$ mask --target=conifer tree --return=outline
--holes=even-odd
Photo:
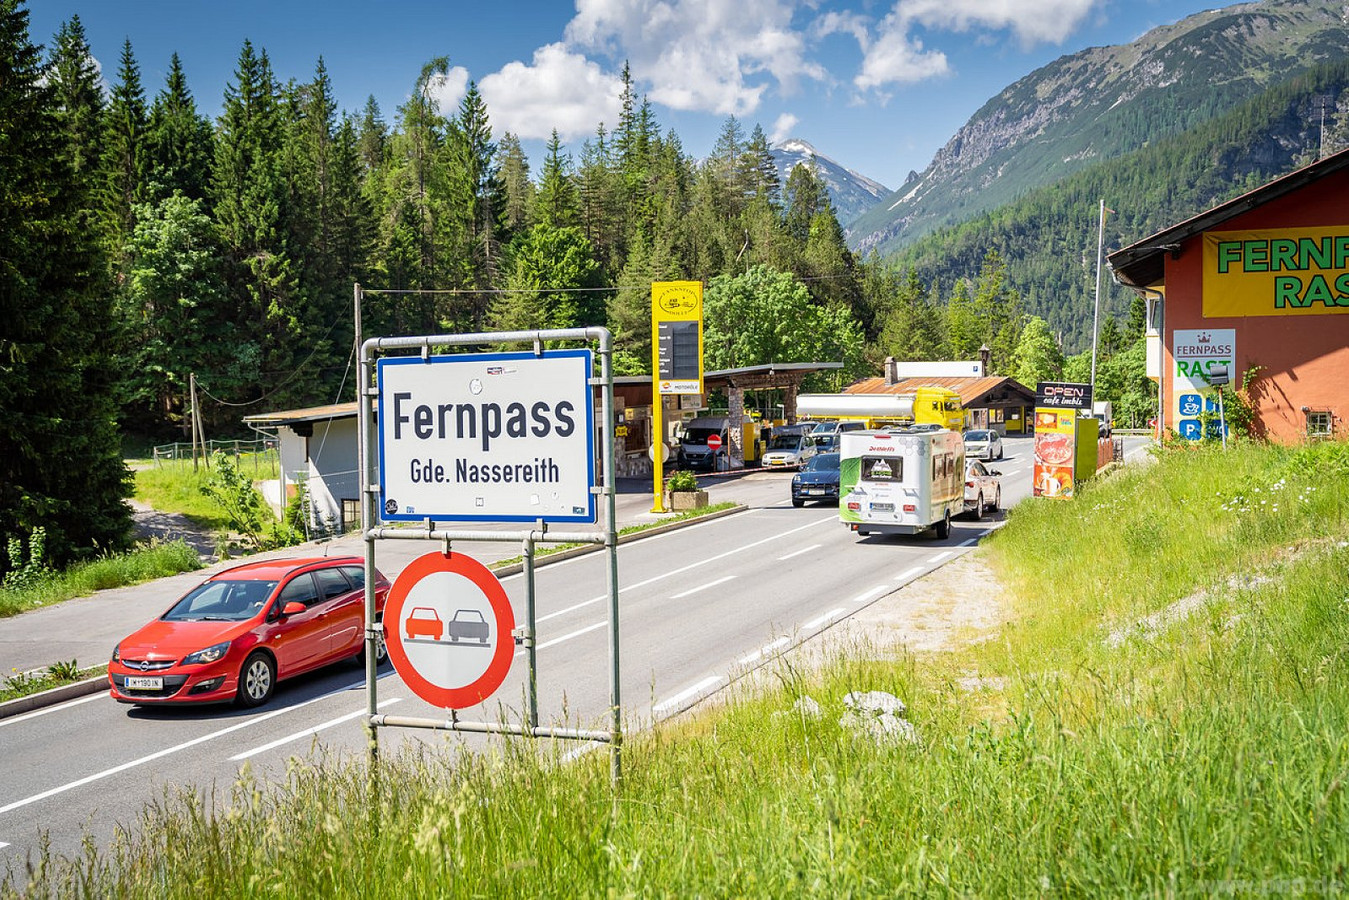
[[[147,112],[139,68],[128,38],[123,45],[117,81],[113,88],[104,120],[102,162],[103,178],[101,201],[106,246],[117,270],[123,272],[125,265],[124,249],[134,226],[134,206],[146,199],[147,154],[146,150]]]
[[[107,283],[95,236],[79,214],[90,200],[72,170],[72,153],[58,115],[60,105],[37,48],[29,38],[29,17],[20,0],[0,0],[0,171],[6,173],[0,203],[0,410],[0,543],[15,539],[26,545],[36,528],[46,529],[46,556],[40,564],[54,565],[126,547],[130,528],[130,477],[121,459],[113,396],[112,322],[106,297]]]
[[[102,126],[104,103],[99,84],[99,70],[88,43],[82,23],[77,15],[62,25],[55,38],[55,44],[47,69],[47,79],[55,91],[57,120],[63,135],[62,150],[67,156],[70,167],[77,177],[88,180],[93,178],[98,168],[103,141]]]
[[[146,144],[150,193],[157,199],[170,196],[176,191],[189,198],[203,200],[208,196],[211,160],[214,152],[212,130],[209,121],[198,113],[194,99],[188,87],[179,56],[174,52],[164,87],[156,96],[150,108]]]
[[[500,227],[499,219],[505,207],[504,192],[499,173],[487,110],[475,83],[470,81],[447,139],[449,194],[450,211],[459,223],[462,242],[457,261],[459,265],[458,280],[463,287],[487,289],[496,285],[501,266]],[[478,329],[483,325],[489,304],[480,299],[468,309],[470,327]]]
[[[517,136],[508,132],[502,136],[498,149],[498,166],[501,176],[504,198],[501,222],[503,240],[507,241],[533,223],[533,209],[536,191],[529,177],[529,163]]]
[[[558,132],[554,129],[547,147],[540,183],[536,199],[535,220],[556,227],[568,227],[578,225],[580,220],[577,191],[573,181],[570,156],[562,152],[562,147]]]

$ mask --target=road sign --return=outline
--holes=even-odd
[[[385,521],[502,521],[595,522],[596,514],[592,354],[589,350],[558,350],[542,352],[388,357],[378,360],[380,515]]]
[[[697,394],[703,391],[702,345],[703,303],[702,282],[652,282],[652,306],[654,373],[658,394]]]
[[[721,448],[722,444],[722,438],[717,434],[713,433],[708,436],[706,442],[709,449],[715,452]]]
[[[501,686],[513,660],[514,613],[500,581],[482,563],[462,553],[444,554],[436,551],[417,558],[401,572],[389,591],[383,619],[389,656],[398,674],[416,695],[439,708],[460,709],[474,706],[493,694]]]

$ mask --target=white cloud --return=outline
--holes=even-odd
[[[913,34],[918,27],[933,31],[969,32],[975,30],[1009,31],[1025,46],[1043,42],[1060,42],[1075,31],[1100,0],[896,0],[890,12],[879,24],[874,39],[866,32],[864,19],[846,14],[822,17],[819,27],[828,29],[827,33],[846,32],[854,35],[863,51],[863,60],[853,84],[862,91],[878,89],[890,84],[915,82],[947,74],[949,70],[947,58],[938,50],[925,50],[921,39]]]
[[[770,143],[778,143],[792,136],[794,130],[799,122],[799,117],[789,113],[783,113],[777,117],[773,125],[769,138]]]
[[[530,65],[516,61],[483,78],[479,87],[490,114],[494,131],[498,134],[508,131],[527,139],[548,139],[555,128],[562,139],[571,139],[594,132],[602,121],[611,128],[618,118],[621,107],[621,79],[603,72],[599,65],[555,42],[537,49]]]
[[[790,24],[801,3],[790,0],[577,0],[577,14],[567,26],[565,39],[574,46],[602,52],[614,59],[627,59],[635,79],[651,87],[646,93],[652,101],[677,109],[743,116],[757,109],[765,91],[774,86],[789,95],[801,79],[827,80],[828,72],[808,57],[805,35]]]
[[[427,96],[436,102],[440,114],[451,117],[456,113],[460,102],[466,94],[469,74],[466,68],[455,66],[448,69],[445,75],[432,75],[427,86]]]

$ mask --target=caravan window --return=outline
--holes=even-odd
[[[903,480],[903,458],[896,456],[862,456],[861,461],[861,476],[863,480],[870,481],[899,482]]]

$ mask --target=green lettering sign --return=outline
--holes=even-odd
[[[1293,276],[1276,276],[1275,283],[1274,308],[1278,309],[1289,308],[1300,308],[1302,304],[1300,297],[1302,286],[1301,280]]]

